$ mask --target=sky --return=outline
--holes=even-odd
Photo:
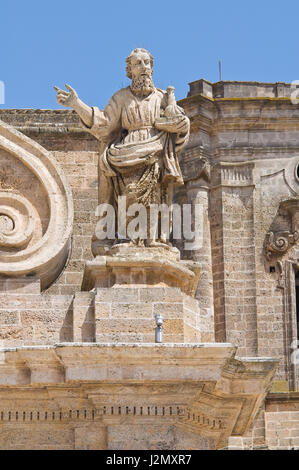
[[[130,83],[125,73],[125,59],[134,47],[145,47],[155,56],[153,81],[157,87],[166,89],[168,85],[174,85],[177,100],[186,97],[189,89],[188,83],[203,78],[213,82],[219,81],[218,59],[222,60],[222,80],[261,81],[270,82],[299,80],[299,0],[284,2],[262,0],[238,1],[232,0],[182,0],[138,0],[121,1],[117,0],[38,0],[1,0],[0,5],[1,28],[0,83],[5,92],[5,101],[0,108],[23,108],[62,109],[57,103],[53,85],[63,87],[66,82],[75,88],[80,98],[88,104],[104,108],[114,92]]]

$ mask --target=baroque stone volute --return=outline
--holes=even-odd
[[[271,260],[274,255],[280,256],[286,253],[289,249],[292,246],[298,241],[299,237],[299,197],[294,198],[290,198],[281,202],[279,208],[279,213],[289,215],[291,219],[291,225],[289,229],[290,230],[269,231],[266,235],[265,247],[266,251],[266,259]]]
[[[63,172],[47,150],[7,124],[0,120],[0,276],[18,277],[32,275],[40,279],[42,288],[48,287],[63,269],[69,253],[73,218],[73,206],[71,192]]]

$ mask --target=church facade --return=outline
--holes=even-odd
[[[293,97],[292,85],[284,83],[226,82],[211,83],[203,79],[190,83],[189,95],[178,103],[190,119],[190,140],[179,156],[184,185],[177,188],[173,197],[177,204],[201,205],[202,211],[202,246],[187,251],[179,240],[172,243],[179,249],[166,251],[158,247],[130,250],[118,246],[112,255],[92,256],[91,244],[96,222],[95,212],[98,204],[98,172],[99,142],[83,129],[76,114],[67,110],[0,110],[0,449],[299,449],[299,372],[298,368],[299,296],[299,106]],[[156,315],[163,315],[163,343],[155,343]]]

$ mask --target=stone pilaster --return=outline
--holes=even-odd
[[[253,164],[248,162],[242,163],[223,163],[216,166],[214,174],[211,197],[212,242],[213,248],[213,269],[215,294],[216,340],[221,341],[229,341],[238,346],[240,355],[249,356],[256,355],[258,350],[257,337],[256,292],[256,282],[254,216],[254,201]]]
[[[210,322],[214,323],[214,302],[213,287],[212,264],[211,241],[209,210],[209,184],[201,178],[195,180],[191,180],[186,183],[187,202],[193,206],[193,215],[194,217],[195,206],[198,205],[200,209],[202,230],[202,240],[198,248],[194,249],[184,254],[186,256],[194,261],[200,262],[201,270],[200,272],[198,285],[196,290],[195,297],[198,301],[202,318],[206,317],[210,319]],[[209,340],[209,341],[213,341],[215,336],[213,331]]]

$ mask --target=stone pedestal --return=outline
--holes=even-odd
[[[94,296],[95,330],[96,342],[116,342],[151,343],[155,341],[155,315],[160,313],[163,317],[163,342],[204,342],[213,341],[214,333],[211,318],[205,315],[201,315],[197,300],[185,294],[178,287],[165,287],[147,287],[97,288]]]
[[[87,312],[91,309],[92,295],[95,327],[94,332],[96,342],[103,342],[150,343],[155,341],[155,315],[159,314],[163,316],[163,342],[208,342],[214,340],[214,331],[213,316],[204,311],[202,315],[197,300],[193,298],[197,285],[200,268],[198,263],[180,260],[178,249],[169,247],[142,248],[123,245],[119,245],[112,248],[106,256],[98,256],[92,261],[86,263],[82,289],[90,291],[83,294],[76,296],[74,304],[74,339],[83,340],[88,327],[86,319]],[[80,337],[80,326],[83,332]]]

